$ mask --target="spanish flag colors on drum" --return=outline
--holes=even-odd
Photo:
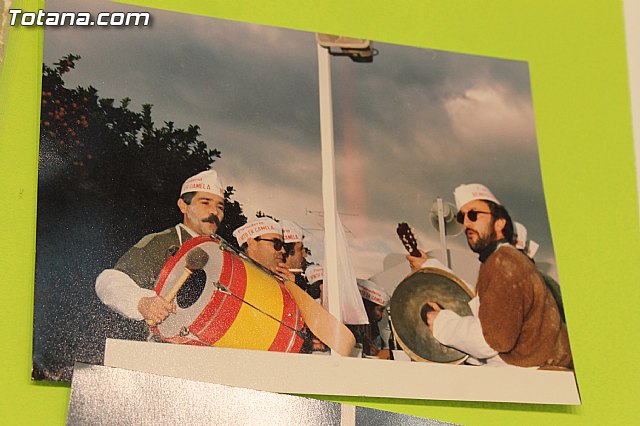
[[[161,323],[151,328],[151,332],[167,342],[208,346],[288,352],[299,352],[303,342],[298,332],[303,329],[303,320],[293,298],[283,284],[256,265],[229,250],[217,239],[205,235],[188,240],[164,266],[154,289],[159,296],[167,295],[188,266],[188,254],[194,250],[202,250],[209,256],[201,270],[193,271],[176,296],[176,313],[172,314]]]

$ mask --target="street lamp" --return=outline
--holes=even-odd
[[[333,56],[347,56],[355,62],[362,63],[369,63],[373,61],[373,57],[377,55],[378,51],[372,47],[372,42],[368,40],[356,38],[317,33],[316,36],[317,43],[321,46],[327,49],[329,54]]]
[[[367,324],[368,320],[356,283],[355,275],[348,252],[348,245],[342,224],[337,213],[336,198],[335,167],[331,77],[330,56],[347,56],[356,62],[372,62],[376,52],[368,40],[322,34],[316,34],[318,58],[322,167],[323,211],[333,213],[324,215],[325,242],[325,275],[324,290],[329,312],[341,322],[348,321],[352,324]],[[343,306],[345,299],[350,300],[348,308],[345,312],[350,319],[343,316]],[[345,293],[341,294],[339,285],[343,286]]]

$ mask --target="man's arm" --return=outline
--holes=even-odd
[[[443,344],[457,349],[478,359],[484,359],[491,358],[499,353],[488,345],[484,337],[479,319],[473,315],[463,317],[450,310],[440,310],[433,321],[433,334],[436,339]]]
[[[156,293],[152,290],[141,288],[125,273],[115,269],[106,269],[97,277],[95,288],[98,296],[102,302],[113,310],[131,319],[138,320],[144,319],[144,315],[137,309],[141,299],[148,297],[157,297]]]
[[[175,304],[168,302],[156,294],[152,289],[159,273],[166,261],[178,248],[179,243],[177,234],[172,228],[162,232],[145,236],[119,259],[114,268],[103,271],[96,280],[96,292],[101,301],[115,311],[129,318],[136,320],[144,319],[150,322],[158,323],[165,319],[171,312],[175,312]]]
[[[152,290],[140,288],[132,279],[123,272],[113,269],[107,269],[100,274],[97,279],[95,288],[98,296],[102,302],[113,310],[133,320],[146,320],[156,324],[162,321],[171,313],[175,313],[176,307],[174,303],[168,302],[163,298],[159,296]]]
[[[419,249],[421,256],[418,257],[409,255],[405,256],[405,257],[409,263],[412,273],[422,268],[429,267],[445,270],[452,273],[454,272],[449,268],[443,264],[436,258],[431,258],[423,251]]]
[[[510,352],[516,345],[521,335],[525,314],[529,308],[529,304],[522,278],[522,272],[519,268],[519,264],[513,261],[512,252],[506,251],[512,249],[500,248],[484,266],[483,272],[479,278],[477,287],[480,303],[477,315],[482,324],[483,333],[487,342],[499,352]]]

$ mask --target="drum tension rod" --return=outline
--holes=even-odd
[[[217,289],[218,290],[226,294],[230,295],[235,296],[231,291],[222,284],[221,283],[216,281],[214,284]]]
[[[254,309],[277,322],[290,329],[300,337],[304,339],[308,337],[305,332],[296,329],[283,322],[277,318],[273,316],[249,302],[231,292],[230,290],[221,283],[215,280],[214,284],[217,289],[225,294],[232,296],[237,299]]]

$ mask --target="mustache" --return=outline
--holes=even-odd
[[[211,214],[213,215],[211,215],[204,219],[202,219],[202,222],[213,223],[217,225],[218,227],[221,224],[219,218],[215,215]]]

